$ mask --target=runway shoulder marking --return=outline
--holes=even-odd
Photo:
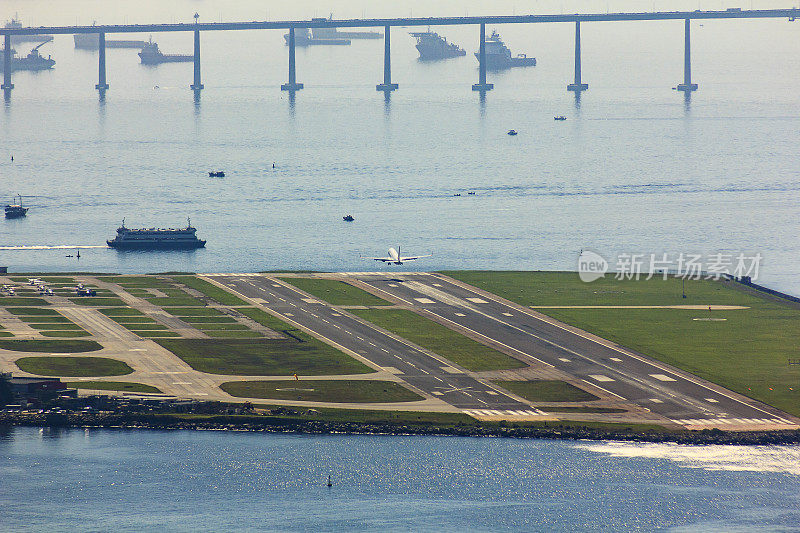
[[[433,304],[436,302],[435,301],[428,298],[414,298],[417,302],[425,304]]]
[[[464,409],[463,413],[473,417],[497,417],[526,418],[548,416],[548,413],[542,411],[537,409],[519,410],[504,410],[482,409]]]
[[[688,427],[703,427],[724,426],[728,428],[732,425],[749,427],[756,426],[779,426],[782,428],[792,429],[800,427],[796,424],[781,418],[758,419],[754,418],[733,418],[721,419],[671,419],[671,421],[677,424]]]
[[[469,302],[480,304],[484,304],[488,303],[487,301],[481,298],[475,297],[467,297],[466,300],[471,301]]]
[[[604,375],[598,374],[593,374],[588,376],[598,381],[601,382],[610,382],[615,381],[614,379]]]
[[[650,374],[650,376],[661,381],[666,382],[672,382],[677,381],[676,379],[669,376],[665,374]]]

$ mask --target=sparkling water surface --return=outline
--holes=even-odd
[[[792,530],[800,523],[800,450],[797,446],[741,447],[477,438],[281,435],[225,432],[14,429],[0,430],[0,506],[3,516],[0,531],[69,530],[73,531],[322,530],[372,530],[454,531],[473,530],[584,531],[613,530],[673,531]],[[330,473],[334,487],[324,486]]]
[[[203,90],[198,102],[191,97],[191,63],[141,66],[133,50],[108,49],[109,90],[103,103],[96,95],[97,53],[73,49],[72,36],[59,36],[41,50],[58,61],[52,72],[14,74],[15,91],[0,112],[0,197],[21,193],[31,209],[26,219],[0,222],[0,263],[14,270],[163,271],[241,272],[270,269],[371,270],[382,268],[362,259],[398,245],[411,254],[433,254],[432,258],[401,268],[575,269],[579,250],[590,248],[612,260],[620,253],[762,253],[761,281],[800,295],[798,248],[800,171],[797,142],[800,125],[800,27],[781,19],[693,23],[693,76],[701,89],[688,101],[671,89],[682,79],[683,23],[677,21],[582,24],[584,80],[591,86],[578,103],[564,88],[572,77],[573,25],[497,26],[512,52],[536,56],[538,66],[488,75],[495,88],[483,100],[469,89],[477,76],[477,27],[434,28],[468,50],[466,58],[420,64],[408,29],[393,29],[393,80],[401,85],[388,102],[373,86],[382,80],[382,40],[353,41],[353,46],[298,49],[298,80],[307,86],[292,99],[278,88],[286,79],[286,51],[280,31],[202,33]],[[698,9],[695,2],[507,2],[295,2],[280,6],[245,0],[112,3],[89,0],[54,4],[44,0],[5,0],[0,13],[32,25],[190,21],[195,10],[203,20],[301,19],[314,16],[361,17]],[[190,253],[123,253],[101,248],[83,250],[79,262],[62,250],[7,249],[40,245],[103,246],[124,217],[129,227],[180,226],[190,217],[208,248]],[[191,34],[153,35],[166,53],[191,52]],[[755,1],[754,8],[789,7],[791,3]],[[225,179],[208,178],[208,170],[225,169]],[[708,2],[702,9],[727,8],[724,2]],[[350,212],[357,220],[349,225],[340,218]]]

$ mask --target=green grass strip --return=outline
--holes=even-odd
[[[366,310],[351,310],[352,313],[425,348],[471,371],[480,371],[522,368],[527,366],[525,363],[475,341],[461,334],[429,320],[408,310],[400,309],[370,309]]]
[[[353,305],[366,306],[391,305],[391,303],[359,288],[342,281],[318,278],[280,278],[281,280],[294,286],[301,290],[333,305]]]
[[[94,341],[79,340],[71,341],[23,339],[25,340],[4,340],[0,341],[0,349],[15,351],[30,352],[78,353],[94,351],[102,349],[101,345]]]
[[[261,381],[239,381],[223,383],[219,388],[236,397],[268,399],[352,403],[386,403],[416,401],[425,399],[395,382],[384,381],[352,380],[303,380]]]
[[[124,301],[118,298],[110,297],[77,297],[68,299],[77,305],[98,307],[102,306],[109,307],[126,307],[127,305]]]
[[[21,370],[34,374],[48,376],[69,376],[73,377],[117,375],[123,375],[132,373],[133,369],[123,362],[118,360],[99,357],[66,357],[24,357],[14,362]]]
[[[175,281],[201,292],[207,296],[215,300],[221,304],[233,306],[248,305],[248,302],[213,284],[194,276],[172,276]]]
[[[97,381],[78,381],[76,382],[67,382],[66,385],[71,388],[95,390],[105,390],[142,393],[161,393],[161,389],[148,385],[139,383],[131,382]]]

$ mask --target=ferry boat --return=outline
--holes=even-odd
[[[322,38],[312,34],[308,28],[295,28],[295,46],[326,45],[350,45],[351,43],[350,39],[340,38]],[[289,44],[290,37],[288,33],[283,35],[287,45]]]
[[[54,39],[53,35],[43,34],[34,34],[30,35],[12,35],[11,38],[12,45],[15,44],[30,42],[48,42]],[[23,26],[16,13],[14,17],[4,25],[5,29],[21,29]]]
[[[319,28],[314,28],[312,32],[314,39],[379,39],[383,37],[383,33],[371,31],[339,31],[339,29],[335,27],[321,27]],[[312,22],[324,22],[332,20],[332,15],[327,18],[312,18]]]
[[[107,240],[108,246],[119,250],[185,250],[201,248],[205,247],[206,241],[196,238],[196,228],[192,227],[189,219],[187,227],[178,229],[144,228],[139,229],[127,228],[123,218],[122,225],[117,230],[117,236],[112,240]]]
[[[429,30],[425,32],[413,32],[409,34],[416,38],[417,43],[416,47],[420,55],[420,60],[437,60],[458,57],[466,55],[466,51],[454,43],[449,43],[446,38],[439,35],[435,32]]]
[[[515,67],[536,66],[536,59],[527,57],[524,53],[516,56],[512,56],[511,52],[505,45],[496,31],[493,31],[490,37],[485,40],[486,68],[492,70],[500,70]],[[480,62],[480,53],[476,52],[475,56]]]
[[[155,65],[170,62],[190,62],[194,60],[194,55],[170,54],[163,54],[160,50],[157,43],[155,43],[150,40],[144,44],[143,48],[138,54],[143,65]]]
[[[5,218],[10,219],[25,217],[28,210],[28,208],[22,206],[21,195],[19,195],[19,204],[9,204],[5,206]]]
[[[12,49],[11,66],[11,71],[34,71],[49,70],[55,65],[55,61],[49,56],[45,58],[39,54],[38,49],[47,42],[43,42],[31,50],[31,52],[24,58],[18,57],[16,51]],[[0,61],[0,72],[4,71],[4,61]],[[0,56],[4,51],[0,50]]]

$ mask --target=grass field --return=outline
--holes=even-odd
[[[21,370],[34,374],[46,376],[65,376],[72,377],[95,376],[122,375],[133,373],[133,369],[123,362],[118,360],[99,357],[27,357],[16,360],[16,364]]]
[[[15,315],[22,316],[32,316],[36,315],[45,316],[56,316],[61,317],[60,313],[52,309],[31,307],[32,308],[21,308],[9,307],[5,309],[11,313]]]
[[[563,381],[555,380],[541,380],[537,381],[492,381],[497,385],[521,397],[534,402],[579,402],[592,401],[600,398],[590,393]]]
[[[410,311],[401,309],[370,309],[368,310],[351,310],[352,313],[419,345],[471,371],[480,371],[523,368],[527,364],[442,326]]]
[[[45,306],[50,304],[46,300],[36,297],[27,297],[5,296],[0,296],[0,306]]]
[[[99,312],[109,317],[136,316],[146,316],[142,312],[136,309],[125,307],[121,308],[114,308],[100,309]]]
[[[174,280],[198,291],[215,300],[221,304],[226,305],[234,306],[249,305],[247,302],[223,289],[220,288],[213,284],[194,276],[172,276]]]
[[[97,278],[103,281],[117,284],[123,287],[138,288],[158,288],[169,287],[172,285],[161,279],[151,276],[104,276]]]
[[[202,327],[202,324],[206,323],[215,324],[213,323],[222,324],[227,323],[232,324],[237,321],[233,318],[228,316],[219,316],[180,317],[185,322],[198,325],[195,327]]]
[[[102,349],[101,345],[94,341],[86,340],[35,340],[24,339],[20,340],[0,340],[0,349],[25,352],[50,353],[78,353],[94,351]]]
[[[90,333],[83,330],[49,330],[45,331],[40,331],[41,335],[48,337],[84,337],[91,336]]]
[[[294,286],[301,290],[333,305],[353,305],[366,306],[391,305],[391,303],[361,289],[341,281],[327,279],[307,278],[280,278],[281,280]]]
[[[163,307],[164,311],[176,316],[183,317],[202,317],[225,316],[224,314],[216,309],[209,307]]]
[[[70,301],[78,305],[100,307],[100,306],[109,307],[126,307],[127,304],[121,299],[114,297],[99,297],[83,297],[69,298]]]
[[[72,388],[96,390],[104,390],[143,393],[161,393],[161,389],[148,385],[139,383],[129,382],[99,381],[78,381],[76,382],[66,382],[67,386]]]
[[[301,342],[291,338],[286,340],[248,339],[173,339],[155,341],[182,359],[197,370],[215,374],[246,375],[291,375],[295,373],[304,375],[355,374],[374,372],[373,370],[345,354],[313,338],[299,332],[306,338]]]
[[[282,381],[244,381],[223,383],[220,388],[233,396],[251,398],[352,403],[382,403],[416,401],[424,398],[394,382],[382,381],[341,380],[284,380]]]
[[[263,336],[257,332],[248,329],[244,330],[225,330],[205,329],[201,329],[204,333],[213,338],[263,338]]]
[[[729,282],[699,281],[686,282],[686,300],[681,297],[680,279],[625,281],[600,280],[590,283],[581,282],[575,273],[514,272],[498,273],[474,272],[456,272],[448,274],[524,305],[633,305],[724,304],[747,306],[751,309],[723,311],[661,309],[544,309],[540,311],[555,318],[687,371],[800,417],[800,365],[788,365],[789,359],[797,359],[800,333],[800,310],[795,304],[784,303]],[[696,318],[726,319],[722,321],[693,320]]]

